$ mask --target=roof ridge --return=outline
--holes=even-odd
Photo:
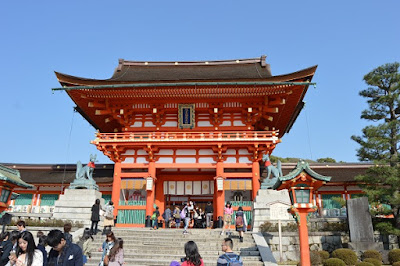
[[[119,59],[119,68],[123,66],[173,66],[173,65],[177,66],[200,65],[225,65],[238,64],[242,64],[261,63],[261,66],[266,67],[266,55],[262,55],[261,57],[257,58],[232,59],[228,60],[215,60],[193,61],[135,61],[131,60]]]
[[[10,173],[14,175],[18,175],[16,176],[20,177],[20,173],[19,170],[10,168],[0,164],[0,170]]]

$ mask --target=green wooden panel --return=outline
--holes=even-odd
[[[40,206],[53,206],[55,205],[55,201],[58,200],[59,195],[57,194],[43,194],[42,196],[41,194]]]
[[[103,194],[102,197],[105,201],[105,205],[106,204],[110,201],[111,201],[111,199],[112,195],[110,194]]]
[[[341,207],[341,205],[337,202],[333,200],[332,199],[332,198],[337,197],[342,197],[342,195],[340,194],[322,194],[322,198],[323,208],[326,209],[340,209]]]
[[[241,206],[246,207],[252,207],[253,203],[252,201],[231,201],[231,205],[233,206],[237,206],[237,207]]]
[[[20,194],[16,200],[15,201],[15,205],[31,205],[33,196],[33,194]]]
[[[145,224],[145,210],[119,210],[118,212],[117,223],[124,224]]]

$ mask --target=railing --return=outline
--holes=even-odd
[[[160,132],[138,133],[131,132],[123,133],[96,133],[96,139],[92,142],[96,143],[103,142],[149,142],[180,141],[184,140],[187,141],[230,141],[234,140],[239,141],[252,141],[256,140],[263,141],[270,141],[274,143],[278,141],[277,131],[247,131],[243,132]]]
[[[145,210],[119,210],[118,213],[117,219],[117,223],[122,224],[140,224],[144,225],[145,221]]]

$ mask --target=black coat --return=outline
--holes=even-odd
[[[3,241],[1,244],[3,252],[0,259],[0,266],[3,266],[7,264],[9,260],[8,258],[11,250],[12,250],[13,245],[11,241],[9,240],[5,240],[7,241]]]
[[[94,204],[91,209],[92,213],[91,217],[91,221],[95,221],[96,222],[100,221],[100,214],[99,216],[100,205]]]

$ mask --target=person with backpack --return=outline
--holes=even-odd
[[[173,213],[173,216],[175,220],[176,228],[180,228],[181,217],[180,214],[181,210],[180,210],[179,206],[176,206]]]
[[[233,242],[231,238],[225,238],[223,242],[222,243],[222,252],[226,252],[218,258],[217,262],[217,266],[243,266],[243,262],[241,257],[232,251],[233,247]]]
[[[157,206],[153,213],[151,217],[152,222],[153,220],[152,228],[153,230],[157,230],[159,228],[158,221],[159,215],[160,217],[159,207]]]
[[[244,214],[242,206],[240,206],[237,211],[235,221],[236,231],[238,231],[239,235],[240,242],[243,242],[244,231],[245,232],[247,228],[247,223],[245,214]]]

